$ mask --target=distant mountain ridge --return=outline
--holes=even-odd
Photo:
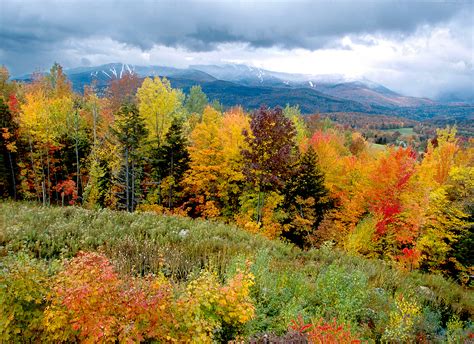
[[[82,92],[85,85],[95,82],[97,88],[104,89],[112,79],[119,78],[128,73],[135,73],[142,77],[154,76],[167,77],[173,86],[188,92],[193,85],[199,84],[211,100],[217,99],[226,106],[241,105],[249,109],[258,108],[262,103],[271,106],[300,105],[302,113],[328,112],[358,112],[399,115],[415,118],[428,118],[440,114],[445,115],[450,112],[450,107],[436,102],[430,99],[404,96],[370,80],[348,80],[340,75],[324,75],[320,76],[275,72],[239,64],[211,65],[192,65],[187,68],[180,68],[161,66],[138,66],[120,63],[111,63],[105,65],[90,67],[81,67],[65,70],[76,91]],[[461,109],[457,113],[472,115],[474,106],[459,104]],[[25,80],[32,76],[27,75],[16,79]]]

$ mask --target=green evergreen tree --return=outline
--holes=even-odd
[[[171,208],[177,199],[176,195],[179,190],[179,184],[181,181],[185,172],[189,167],[190,158],[187,148],[187,141],[182,132],[182,122],[178,119],[174,119],[165,137],[165,142],[156,152],[156,157],[154,161],[154,166],[157,173],[160,177],[160,179],[167,179],[168,187],[167,203],[169,208]]]
[[[324,185],[324,175],[320,170],[317,163],[317,155],[311,146],[307,151],[303,154],[295,165],[292,175],[286,183],[284,190],[284,197],[283,206],[288,216],[285,227],[284,237],[301,247],[305,246],[307,235],[316,230],[323,216],[324,212],[329,206],[328,191]]]
[[[114,126],[111,130],[121,147],[121,151],[123,160],[123,165],[121,170],[116,179],[122,190],[119,195],[122,207],[131,212],[134,210],[138,200],[137,196],[140,191],[140,178],[142,174],[142,165],[143,157],[140,150],[141,145],[145,140],[147,133],[144,121],[140,116],[137,108],[135,104],[128,103],[121,106],[120,110],[116,115]]]

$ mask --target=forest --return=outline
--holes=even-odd
[[[77,94],[58,63],[46,74],[36,74],[30,83],[12,82],[5,67],[0,70],[0,126],[2,133],[0,161],[0,190],[3,221],[0,233],[0,300],[2,313],[15,308],[15,316],[0,315],[0,339],[9,342],[20,336],[40,341],[69,342],[121,341],[198,342],[241,340],[266,332],[312,342],[409,341],[472,341],[472,290],[474,269],[474,139],[458,139],[456,127],[439,128],[422,143],[408,140],[402,145],[374,140],[374,136],[334,122],[330,116],[301,116],[298,106],[262,107],[250,113],[237,105],[226,109],[216,100],[210,101],[198,85],[185,94],[160,77],[142,79],[131,73],[112,81],[105,92],[99,95],[92,84]],[[228,248],[209,242],[188,251],[178,245],[189,236],[204,241],[206,236],[234,242]],[[67,219],[78,226],[75,231],[67,225]],[[153,221],[163,221],[155,231]],[[117,233],[118,226],[131,232]],[[192,226],[201,227],[194,235]]]

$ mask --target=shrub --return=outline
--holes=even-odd
[[[53,289],[48,298],[52,304],[46,309],[44,323],[46,330],[46,338],[50,341],[69,341],[94,342],[98,339],[105,342],[113,342],[119,339],[121,342],[138,341],[149,338],[165,339],[162,334],[168,332],[167,327],[172,321],[172,316],[169,311],[171,300],[171,286],[164,278],[156,277],[148,277],[144,279],[131,279],[127,281],[120,279],[110,262],[104,256],[97,253],[86,253],[80,252],[78,256],[65,264],[65,269],[56,276]]]
[[[237,335],[250,336],[260,333],[274,332],[278,335],[286,332],[288,324],[300,314],[307,319],[338,319],[350,324],[363,339],[380,341],[398,307],[393,295],[410,295],[423,311],[410,333],[411,338],[435,340],[445,336],[446,321],[456,313],[466,328],[461,332],[466,333],[474,310],[473,294],[441,276],[397,270],[388,262],[345,254],[327,244],[316,250],[303,251],[293,246],[250,234],[235,227],[214,221],[191,220],[187,218],[146,213],[132,214],[107,210],[90,211],[74,207],[63,208],[41,207],[26,203],[0,202],[0,254],[25,252],[42,260],[36,261],[26,258],[48,281],[51,268],[44,263],[60,258],[72,258],[80,251],[99,251],[113,262],[113,271],[119,281],[116,294],[125,300],[134,299],[152,303],[146,296],[127,296],[135,293],[154,296],[153,283],[164,288],[172,284],[171,299],[167,312],[173,315],[167,328],[168,337],[190,342],[196,328],[193,316],[186,317],[184,311],[189,305],[190,314],[213,326],[205,331],[207,340],[223,340]],[[197,302],[191,296],[190,283],[199,279],[205,285],[214,285],[216,294],[224,293],[223,286],[230,287],[239,267],[245,276],[247,270],[241,268],[247,258],[255,262],[251,268],[254,284],[248,287],[249,295],[248,302],[254,305],[254,317],[246,323],[224,320],[221,306],[213,302],[210,308],[206,305],[206,297]],[[132,301],[125,308],[127,316],[116,321],[131,327],[123,330],[112,326],[115,335],[139,333],[145,338],[159,336],[144,329],[153,321],[152,313],[131,313]],[[14,302],[6,291],[15,290],[10,287],[6,288],[9,270],[5,267],[20,258],[2,258],[2,309],[11,309]],[[21,277],[36,285],[47,286],[32,273],[20,273]],[[38,296],[42,303],[29,303],[40,310],[38,316],[43,317],[41,310],[50,302]],[[32,335],[37,337],[44,320],[31,322],[38,325]],[[5,333],[14,327],[19,318],[1,330]],[[27,331],[29,325],[21,324],[22,331]],[[29,289],[34,293],[38,290],[36,286]],[[58,302],[63,312],[65,306]],[[200,273],[203,269],[213,272]],[[78,332],[73,330],[72,335],[77,336]],[[96,283],[94,288],[102,287]]]
[[[27,254],[20,254],[16,256],[9,256],[0,260],[0,342],[20,342],[24,339],[27,338],[33,342],[39,339],[42,329],[42,324],[43,312],[46,305],[45,298],[49,290],[50,284],[48,269],[44,263],[31,259]]]
[[[293,320],[290,326],[290,330],[306,336],[308,343],[313,344],[350,344],[361,343],[361,341],[351,332],[350,325],[343,323],[338,323],[335,318],[331,322],[327,322],[320,318],[316,323],[305,323],[301,315],[297,320]]]
[[[214,334],[223,341],[227,341],[242,333],[242,326],[254,317],[254,308],[250,298],[250,287],[254,284],[253,275],[247,270],[239,270],[225,285],[221,286],[218,281],[216,274],[209,272],[203,272],[194,280],[188,284],[185,295],[178,301],[181,308],[181,315],[184,321],[180,322],[185,327],[185,331],[194,332],[193,340],[203,341],[207,338],[212,338]]]
[[[241,327],[253,317],[254,308],[249,297],[249,288],[253,282],[253,276],[247,271],[240,271],[224,285],[219,284],[216,276],[208,272],[202,273],[187,285],[186,290],[181,294],[162,276],[147,276],[143,278],[121,278],[115,271],[109,260],[101,254],[80,252],[77,257],[66,263],[63,271],[58,274],[54,280],[54,287],[48,298],[50,306],[46,309],[43,322],[46,330],[43,339],[50,342],[78,341],[86,343],[92,343],[98,340],[105,342],[140,342],[146,340],[165,342],[211,342],[214,337],[226,335],[230,340],[241,331]]]
[[[390,314],[390,318],[388,326],[383,335],[383,340],[393,342],[407,342],[415,340],[415,330],[421,318],[421,306],[415,301],[411,299],[406,299],[403,295],[399,295],[396,301],[396,307]]]
[[[365,275],[360,271],[354,270],[349,273],[342,267],[332,264],[320,273],[316,281],[316,288],[314,300],[320,309],[320,313],[326,318],[331,318],[335,317],[342,321],[354,324],[360,319],[365,311],[369,293],[368,281]]]

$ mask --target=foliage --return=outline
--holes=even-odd
[[[421,308],[416,301],[408,300],[402,295],[399,295],[396,301],[396,308],[390,314],[390,318],[388,326],[383,335],[383,339],[387,341],[401,341],[406,342],[415,340],[415,331],[416,325],[420,320],[421,312]]]
[[[253,284],[253,277],[247,269],[237,271],[226,283],[221,285],[214,274],[204,271],[187,285],[184,291],[177,289],[163,276],[128,277],[118,275],[110,261],[102,254],[80,252],[74,259],[65,262],[62,270],[53,277],[49,276],[43,264],[22,255],[4,261],[6,269],[2,274],[1,285],[2,329],[0,333],[2,341],[40,340],[50,342],[73,342],[78,341],[86,343],[105,342],[139,342],[147,340],[181,342],[209,342],[218,337],[231,339],[241,332],[244,324],[253,317],[254,309],[249,296],[249,289]]]
[[[155,276],[180,285],[171,296],[170,307],[184,300],[189,280],[201,279],[203,285],[223,294],[222,283],[233,281],[229,270],[239,258],[257,258],[253,270],[256,283],[248,287],[255,309],[255,317],[245,324],[223,319],[223,314],[202,319],[203,304],[188,302],[202,325],[185,325],[203,329],[201,335],[221,341],[236,335],[267,331],[283,334],[290,320],[299,314],[312,319],[335,317],[357,329],[363,338],[392,340],[400,333],[411,340],[438,340],[452,315],[458,313],[465,328],[472,309],[472,297],[439,276],[446,276],[467,287],[472,284],[474,213],[474,140],[461,137],[455,127],[436,130],[389,116],[374,116],[374,124],[361,114],[312,115],[303,121],[299,105],[287,105],[284,110],[263,107],[249,115],[240,107],[225,109],[211,94],[212,105],[199,87],[192,88],[188,97],[164,78],[141,79],[131,72],[112,80],[105,93],[91,85],[82,94],[74,93],[61,66],[55,63],[47,75],[36,74],[30,83],[10,81],[8,71],[0,67],[0,193],[3,198],[37,201],[44,206],[2,204],[0,254],[24,251],[39,259],[73,258],[79,251],[102,251],[113,263],[117,283],[110,295],[131,289],[145,292]],[[418,320],[411,326],[398,321],[405,308],[393,295],[404,295],[419,308]],[[117,214],[100,208],[139,210],[141,215]],[[101,211],[47,208],[51,205],[80,206]],[[387,141],[381,149],[375,149],[372,142]],[[115,337],[120,333],[116,325],[109,325]],[[186,215],[215,222],[192,221]],[[138,277],[125,283],[125,274]],[[303,249],[284,244],[285,240]],[[352,128],[364,126],[360,133]],[[204,268],[210,273],[199,275]]]
[[[209,102],[207,97],[202,90],[201,86],[196,85],[191,87],[189,94],[186,98],[184,105],[187,111],[191,114],[195,113],[201,116],[205,108]]]
[[[146,338],[165,340],[173,324],[172,314],[169,313],[171,300],[171,285],[162,278],[158,277],[148,277],[142,280],[134,279],[127,281],[120,278],[106,258],[96,253],[84,253],[80,252],[77,257],[67,263],[63,271],[55,277],[53,291],[48,297],[50,304],[44,314],[44,325],[46,329],[46,338],[51,341],[65,341],[78,340],[82,342],[95,342],[99,339],[104,342],[114,342],[118,340],[122,342],[141,341]]]
[[[403,272],[381,261],[352,256],[326,246],[318,250],[302,251],[286,244],[250,234],[235,227],[220,223],[189,219],[185,217],[163,216],[148,213],[132,214],[107,210],[91,211],[75,207],[38,207],[31,204],[6,202],[0,204],[0,244],[6,251],[17,252],[25,251],[48,261],[63,257],[74,257],[80,251],[102,251],[111,260],[122,292],[133,285],[134,290],[148,290],[141,284],[150,279],[147,275],[164,276],[176,287],[173,300],[184,312],[170,311],[174,316],[205,312],[207,306],[186,310],[185,305],[191,304],[187,284],[198,279],[204,284],[214,286],[219,290],[236,290],[232,281],[238,281],[238,268],[246,276],[245,258],[255,262],[250,268],[254,281],[247,291],[254,308],[254,317],[244,324],[236,322],[237,317],[225,326],[222,318],[227,310],[208,318],[200,317],[206,324],[222,321],[213,334],[218,338],[229,338],[235,335],[247,336],[268,331],[284,334],[290,321],[300,314],[306,319],[318,319],[323,316],[327,320],[337,317],[339,323],[344,320],[365,339],[380,339],[388,326],[391,312],[396,313],[396,300],[393,295],[412,295],[409,300],[423,307],[419,317],[422,323],[416,323],[413,334],[424,333],[429,339],[441,336],[440,329],[453,314],[458,314],[464,323],[468,320],[474,309],[471,293],[437,275],[424,275],[417,272]],[[187,320],[178,320],[179,326],[173,333],[190,333],[185,328],[199,328]],[[443,318],[430,316],[439,313]],[[208,272],[201,274],[204,266]]]
[[[284,182],[290,173],[289,167],[292,161],[292,156],[294,145],[293,139],[295,132],[292,122],[284,116],[282,111],[279,107],[273,110],[262,107],[252,115],[250,126],[251,131],[244,131],[245,141],[248,148],[242,150],[242,154],[244,161],[244,166],[243,171],[249,183],[252,184],[257,191],[259,196],[256,209],[256,222],[261,224],[263,215],[263,206],[265,202],[265,192],[274,191],[278,188],[284,186]]]
[[[366,276],[359,271],[355,270],[348,273],[342,268],[335,265],[331,265],[318,276],[316,283],[316,292],[314,298],[320,308],[320,312],[327,318],[337,317],[339,320],[353,324],[360,320],[365,311],[364,309],[369,296],[368,291],[368,282]]]
[[[136,205],[139,188],[136,184],[139,184],[140,162],[141,158],[139,149],[147,133],[143,119],[139,115],[138,110],[134,104],[124,104],[118,113],[112,131],[121,148],[122,169],[118,170],[119,174],[115,176],[116,184],[118,188],[117,192],[121,206],[120,207],[128,211],[133,211]]]
[[[283,191],[284,197],[283,206],[287,214],[288,218],[285,228],[284,237],[300,246],[308,246],[308,240],[306,237],[312,233],[318,226],[323,217],[323,213],[329,206],[328,192],[324,184],[324,176],[317,164],[317,157],[312,147],[309,147],[306,152],[302,155],[297,164],[293,168],[291,176],[287,182]]]
[[[309,343],[315,344],[324,343],[332,344],[341,343],[362,343],[356,336],[351,333],[350,326],[343,324],[338,324],[335,318],[332,322],[326,322],[322,319],[320,319],[314,324],[310,323],[306,324],[301,316],[296,320],[292,320],[292,324],[290,325],[290,329],[295,332],[305,335]]]
[[[147,129],[149,141],[159,147],[162,143],[168,130],[171,125],[173,118],[179,117],[181,109],[183,96],[181,92],[171,88],[171,84],[166,78],[160,79],[158,76],[153,79],[147,77],[141,86],[137,91],[137,96],[139,103],[139,111],[144,120]]]
[[[17,256],[9,256],[0,260],[0,342],[19,342],[27,338],[32,341],[38,341],[43,328],[42,324],[43,314],[46,305],[45,298],[51,286],[48,269],[44,262],[33,260],[25,254],[20,254]]]

